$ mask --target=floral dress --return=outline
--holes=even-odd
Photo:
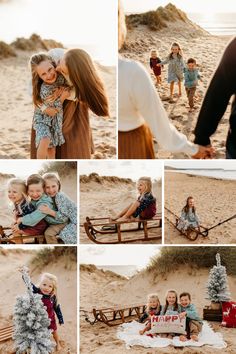
[[[60,231],[59,236],[63,241],[66,244],[76,244],[77,242],[77,207],[75,203],[67,196],[62,192],[58,192],[55,197],[54,201],[58,210],[56,213],[56,217],[59,218],[67,217],[69,220],[67,225]]]
[[[183,209],[181,215],[181,216],[178,222],[177,227],[180,231],[185,231],[190,228],[197,228],[199,225],[200,224],[199,219],[197,215],[192,209],[193,208],[189,208],[189,211],[186,213]]]
[[[42,100],[44,106],[49,107],[58,108],[58,113],[53,117],[52,117],[42,112],[40,108],[38,107],[35,108],[33,120],[33,128],[36,132],[36,139],[35,143],[37,148],[42,138],[48,137],[50,139],[50,143],[49,147],[53,147],[62,145],[65,141],[64,137],[62,133],[63,111],[63,107],[62,103],[58,97],[53,103],[53,104],[46,102],[47,97],[48,97],[54,93],[55,89],[61,86],[66,86],[66,81],[63,75],[58,74],[56,81],[52,84],[47,84],[43,82],[40,89],[40,96]]]
[[[174,82],[183,81],[183,74],[185,65],[184,64],[183,58],[178,56],[175,54],[173,54],[171,58],[167,57],[167,59],[161,62],[162,65],[167,64],[168,64],[168,83]]]

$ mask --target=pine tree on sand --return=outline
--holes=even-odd
[[[216,257],[217,265],[215,265],[211,268],[207,284],[207,295],[208,295],[207,299],[208,299],[215,303],[225,302],[230,300],[230,294],[228,286],[227,278],[226,267],[221,265],[221,260],[219,252],[218,254],[217,252]]]
[[[23,295],[17,296],[14,311],[13,320],[14,318],[14,332],[13,339],[15,340],[16,352],[17,354],[21,354],[30,352],[32,354],[48,354],[52,352],[54,345],[51,340],[51,330],[48,329],[50,322],[46,309],[41,299],[42,295],[33,293],[31,281],[26,267],[23,267],[22,272],[22,276],[27,288],[27,293]]]

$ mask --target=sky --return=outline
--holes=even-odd
[[[0,160],[0,173],[14,174],[18,177],[25,177],[31,175],[29,174],[37,173],[42,167],[45,162],[32,160]]]
[[[97,60],[99,60],[108,65],[115,65],[117,60],[116,58],[117,50],[117,4],[116,0],[86,0],[82,1],[74,0],[42,0],[38,1],[34,0],[10,0],[0,4],[0,35],[1,39],[8,43],[13,41],[17,37],[29,37],[32,33],[36,33],[45,38],[49,38],[59,41],[68,46],[78,46],[88,51]]]
[[[101,164],[101,161],[81,161],[79,165],[79,173],[88,175],[93,172],[97,173],[102,176],[116,176],[126,178],[130,178],[135,181],[142,176],[148,176],[154,179],[159,179],[162,177],[162,173],[161,169],[162,163],[161,161],[153,160],[146,161],[142,160],[128,161],[130,160],[121,161],[115,160],[117,161],[103,161]]]
[[[165,165],[177,168],[181,168],[192,169],[196,168],[209,169],[219,169],[232,170],[236,170],[236,161],[232,160],[183,160],[181,161],[167,161],[166,160]]]
[[[211,0],[198,0],[196,1],[184,0],[129,0],[123,0],[123,5],[126,12],[135,12],[133,11],[142,12],[156,9],[160,6],[165,6],[170,2],[185,12],[190,13],[203,13],[207,15],[209,14],[227,12],[236,12],[236,1],[234,0],[221,1]]]
[[[122,266],[127,265],[136,265],[139,270],[145,267],[149,262],[151,257],[160,252],[160,247],[153,245],[145,245],[145,247],[142,245],[110,245],[98,246],[100,247],[94,245],[90,246],[80,245],[79,252],[79,258],[80,264],[93,264],[97,266],[113,265],[118,265]]]

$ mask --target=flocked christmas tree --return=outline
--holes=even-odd
[[[230,300],[230,293],[228,287],[226,268],[226,267],[221,265],[220,253],[217,253],[216,256],[217,265],[214,265],[212,269],[211,267],[207,284],[207,295],[208,295],[207,299],[211,300],[212,302],[216,302],[216,303],[228,301]]]
[[[27,289],[27,293],[16,298],[16,303],[14,309],[14,333],[13,338],[15,341],[17,354],[28,352],[30,350],[30,354],[47,354],[52,352],[54,345],[51,340],[51,330],[48,329],[50,322],[46,309],[41,299],[42,295],[33,293],[31,281],[26,267],[23,267],[22,273],[24,282],[25,282]]]

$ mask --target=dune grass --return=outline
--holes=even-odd
[[[38,269],[36,270],[40,270],[45,266],[54,264],[59,262],[62,266],[63,264],[65,269],[74,269],[76,265],[77,259],[77,251],[76,247],[59,247],[49,248],[45,247],[37,252],[35,256],[31,259],[30,266],[33,270]]]
[[[226,266],[227,274],[232,275],[236,275],[236,247],[224,247],[220,246],[218,247],[163,247],[160,253],[153,257],[151,259],[147,267],[147,271],[150,271],[154,273],[154,275],[165,275],[170,272],[172,272],[182,266],[189,266],[189,268],[210,268],[217,263],[215,257],[218,252],[221,256],[221,261],[222,265]]]
[[[58,161],[55,161],[51,162],[45,162],[39,172],[39,174],[43,175],[44,173],[53,172],[59,172],[57,173],[61,176],[65,176],[72,172],[76,173],[77,169],[77,162],[75,161],[66,162]]]

